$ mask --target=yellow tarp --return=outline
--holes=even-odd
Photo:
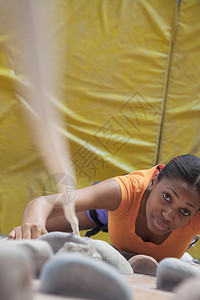
[[[179,8],[176,0],[137,0],[133,1],[125,0],[65,0],[56,2],[62,7],[60,22],[55,30],[55,37],[63,50],[67,44],[65,56],[67,65],[64,85],[60,86],[61,97],[64,104],[59,106],[65,115],[68,126],[68,133],[64,127],[62,132],[70,141],[72,158],[76,168],[78,187],[88,186],[94,182],[142,168],[148,168],[158,163],[165,163],[174,156],[189,153],[200,156],[200,134],[199,128],[200,106],[200,22],[199,18],[200,8],[200,0],[181,0]],[[6,235],[13,227],[20,224],[23,209],[31,199],[42,194],[44,189],[50,188],[46,184],[47,173],[34,146],[25,121],[20,110],[19,90],[25,85],[23,76],[15,71],[15,60],[18,54],[11,38],[15,31],[7,32],[0,26],[0,131],[0,159],[1,163],[0,182],[0,231]],[[10,18],[5,13],[0,9],[0,18]]]

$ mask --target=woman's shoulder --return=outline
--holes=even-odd
[[[113,179],[115,179],[119,184],[122,189],[124,188],[133,189],[138,189],[140,190],[146,187],[148,184],[153,175],[158,171],[158,165],[155,166],[149,169],[139,170],[134,171],[130,173],[123,175],[114,177]]]
[[[157,165],[147,169],[143,169],[134,171],[121,176],[117,176],[116,178],[121,178],[122,180],[128,178],[126,179],[132,180],[136,179],[139,180],[143,180],[145,179],[150,180],[152,176],[156,173],[160,171],[160,166],[162,165]]]

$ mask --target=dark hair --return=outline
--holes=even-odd
[[[186,155],[182,155],[174,158],[169,162],[163,168],[158,175],[157,180],[158,183],[163,177],[165,177],[169,179],[177,179],[182,180],[191,185],[197,188],[199,193],[200,193],[200,158],[197,157],[193,155],[187,154]]]

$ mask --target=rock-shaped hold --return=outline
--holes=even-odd
[[[172,296],[171,300],[199,300],[200,298],[200,279],[198,278],[189,278],[185,280],[179,285],[175,288],[173,298]]]
[[[98,253],[94,247],[88,244],[87,245],[75,243],[73,242],[66,242],[62,248],[56,253],[58,254],[64,252],[71,252],[75,253],[76,252],[80,253],[84,255],[86,255],[92,258],[101,260],[102,258],[100,254]]]
[[[102,261],[95,260],[84,255],[76,253],[60,253],[47,262],[41,273],[41,283],[40,292],[44,293],[61,295],[63,296],[99,300],[105,299],[108,300],[133,300],[133,296],[128,284],[120,274],[112,267]]]
[[[134,273],[148,275],[152,276],[156,276],[156,272],[158,264],[158,262],[152,257],[144,255],[136,255],[131,258],[130,258],[128,262],[129,262],[132,268]]]
[[[200,278],[200,271],[188,263],[184,262],[179,259],[175,258],[164,258],[158,265],[156,278],[157,276],[157,283],[156,281],[157,288],[163,290],[167,291],[171,291],[179,284],[184,280],[190,277],[196,277]]]
[[[90,239],[89,242],[90,245],[94,247],[97,251],[97,252],[101,254],[102,258],[102,260],[111,265],[118,270],[121,274],[128,275],[132,275],[133,273],[132,267],[131,266],[125,258],[114,248],[106,242],[100,240],[96,240]]]
[[[87,245],[87,239],[80,237],[71,233],[57,232],[50,232],[39,237],[37,240],[41,240],[45,241],[49,243],[54,253],[56,253],[63,247],[66,242],[73,242],[79,244],[83,244]]]
[[[12,246],[7,244],[1,243],[0,248],[0,300],[28,300],[32,299],[31,281],[32,277],[32,272],[30,263],[29,259],[25,250],[21,248]]]
[[[7,245],[14,248],[19,247],[23,249],[27,254],[31,263],[34,276],[34,277],[38,277],[41,270],[46,261],[52,257],[53,256],[53,252],[51,248],[47,242],[31,239],[25,239],[21,240],[5,240],[0,242],[0,247],[3,245]]]
[[[113,266],[122,274],[128,275],[132,275],[133,271],[130,265],[126,259],[115,249],[112,246],[105,242],[100,240],[95,240],[90,238],[82,237],[78,237],[78,236],[71,233],[53,232],[46,234],[38,238],[40,240],[44,240],[48,242],[52,248],[53,252],[56,253],[63,247],[65,243],[67,243],[71,242],[84,245],[88,245],[95,248],[96,250],[101,256],[104,261]]]

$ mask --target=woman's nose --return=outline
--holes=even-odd
[[[170,208],[162,212],[162,216],[164,217],[166,221],[173,221],[174,219],[174,213],[173,209]]]

